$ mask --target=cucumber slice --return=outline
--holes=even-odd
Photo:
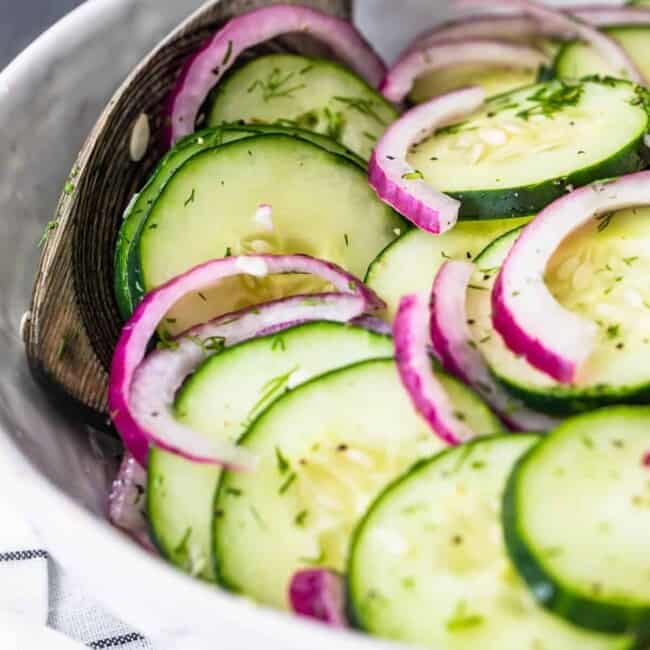
[[[247,123],[276,123],[289,124],[326,134],[368,160],[377,141],[389,124],[397,118],[398,114],[394,107],[364,81],[347,68],[331,61],[286,54],[276,54],[257,58],[233,71],[216,89],[208,115],[208,124],[212,126],[242,120]]]
[[[425,180],[436,188],[461,200],[461,217],[492,218],[535,213],[571,188],[581,186],[595,180],[637,171],[646,165],[642,157],[646,152],[643,138],[648,130],[649,118],[644,106],[646,91],[628,82],[609,79],[579,82],[551,81],[503,95],[488,101],[483,109],[463,123],[439,130],[435,135],[413,148],[408,158],[409,164],[420,172]]]
[[[387,304],[386,316],[392,321],[397,310],[401,297],[408,293],[430,291],[435,273],[447,259],[472,260],[486,246],[497,237],[529,221],[529,217],[521,218],[487,220],[477,221],[461,221],[451,230],[439,236],[435,236],[418,229],[410,230],[393,242],[371,263],[366,276],[366,282]]]
[[[650,471],[647,461],[650,444],[650,409],[639,407],[617,407],[584,415],[567,421],[520,461],[510,479],[504,499],[503,519],[506,542],[510,555],[537,598],[545,607],[582,626],[603,632],[636,634],[647,643],[650,636],[650,556],[646,547],[650,528]]]
[[[417,465],[387,489],[374,503],[355,533],[348,573],[350,608],[355,621],[370,633],[395,640],[448,650],[479,648],[490,650],[550,649],[555,650],[630,648],[631,639],[601,635],[582,630],[546,612],[536,602],[508,560],[500,528],[501,499],[512,465],[540,439],[532,435],[488,437],[448,451]],[[574,527],[573,521],[569,527],[558,527],[559,532],[565,534]],[[552,512],[547,521],[556,522]]]
[[[116,297],[121,315],[125,321],[129,318],[142,295],[142,283],[137,262],[137,252],[140,233],[152,206],[166,183],[184,163],[198,152],[233,141],[259,134],[280,133],[307,140],[333,153],[343,156],[364,167],[365,161],[332,139],[321,135],[293,127],[254,125],[225,125],[219,128],[202,130],[183,139],[164,157],[141,192],[134,197],[124,214],[124,220],[119,232],[116,248],[114,277]]]
[[[545,280],[554,295],[564,306],[599,325],[600,336],[596,347],[576,384],[569,386],[558,383],[511,352],[492,328],[491,317],[490,292],[498,270],[517,235],[505,236],[494,243],[476,260],[480,271],[472,283],[484,289],[469,292],[467,307],[473,335],[492,371],[511,392],[536,409],[559,415],[568,415],[614,403],[646,403],[650,397],[650,293],[646,278],[650,264],[650,208],[634,208],[599,217],[576,232],[559,248],[548,267]]]
[[[469,64],[462,64],[425,74],[416,80],[409,98],[415,104],[422,103],[442,94],[472,85],[482,86],[488,97],[494,96],[534,84],[538,78],[538,69],[524,69],[520,67],[487,68],[483,65]]]
[[[245,431],[247,424],[297,379],[302,382],[327,371],[366,359],[386,357],[392,354],[393,346],[390,338],[359,328],[331,322],[316,322],[297,326],[277,334],[251,340],[223,351],[207,360],[186,383],[176,398],[175,409],[178,419],[190,427],[216,439],[237,440]],[[163,555],[173,563],[188,572],[208,580],[214,579],[211,553],[212,503],[221,472],[220,468],[195,463],[153,447],[149,453],[147,499],[148,519],[153,539]]]
[[[395,236],[395,229],[405,229],[404,222],[394,211],[379,200],[368,185],[365,171],[347,159],[329,152],[305,140],[275,134],[251,137],[200,152],[187,161],[166,184],[150,211],[139,241],[139,258],[144,290],[151,290],[192,267],[213,258],[257,252],[278,253],[304,253],[332,261],[362,277],[369,263]],[[266,278],[239,276],[224,281],[209,291],[183,299],[168,315],[169,331],[174,334],[226,312],[284,296],[324,290],[323,282],[309,276],[296,274]],[[259,204],[270,204],[273,209],[272,230],[255,220]]]
[[[591,75],[599,75],[616,77],[621,75],[615,66],[604,60],[600,54],[592,48],[580,41],[573,41],[564,44],[558,53],[553,66],[557,77],[563,78],[578,79]],[[619,43],[646,78],[650,78],[650,26],[629,25],[603,28],[604,32]]]
[[[443,446],[416,412],[402,386],[393,359],[365,362],[324,375],[281,397],[253,423],[240,443],[259,457],[256,471],[248,474],[224,472],[215,503],[215,557],[220,581],[229,588],[260,602],[287,609],[287,589],[292,573],[301,568],[320,565],[340,572],[345,567],[350,534],[371,500],[392,480],[418,459],[432,454]],[[445,377],[443,381],[457,408],[464,413],[473,429],[487,433],[501,429],[499,423],[476,396],[455,380]]]

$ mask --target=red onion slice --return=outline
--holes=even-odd
[[[451,445],[460,444],[477,436],[470,428],[456,416],[451,400],[433,372],[428,349],[429,343],[429,307],[427,298],[419,294],[410,294],[402,298],[393,325],[393,334],[397,367],[402,381],[416,409],[430,425],[435,433],[443,440]]]
[[[475,269],[474,264],[460,261],[447,261],[439,270],[434,283],[431,298],[431,317],[430,326],[432,342],[441,359],[446,370],[466,383],[478,392],[512,430],[531,432],[546,432],[552,430],[559,424],[559,420],[529,409],[521,402],[510,395],[494,378],[472,338],[472,334],[469,327],[466,306],[466,298],[468,287]]]
[[[176,302],[189,293],[201,291],[224,278],[244,273],[259,277],[276,273],[306,273],[316,275],[333,284],[336,290],[352,295],[354,306],[344,313],[347,318],[358,316],[364,312],[383,308],[383,302],[357,279],[334,264],[302,255],[255,255],[224,258],[205,263],[170,281],[144,298],[123,330],[114,354],[109,383],[109,406],[111,417],[127,448],[141,465],[145,466],[149,441],[155,441],[158,446],[198,462],[250,467],[251,458],[241,449],[232,444],[209,441],[204,436],[185,430],[179,439],[177,429],[164,430],[155,425],[153,432],[150,426],[164,416],[164,412],[150,411],[145,414],[134,409],[132,401],[137,371],[146,354],[148,344],[165,315]],[[278,323],[321,317],[315,307],[321,305],[321,297],[308,296],[296,299],[303,305],[283,303],[280,313],[274,313],[274,321],[261,319],[255,322],[256,331]],[[262,308],[251,309],[253,315]]]
[[[436,190],[423,179],[421,173],[410,166],[406,159],[411,146],[420,142],[438,129],[461,120],[482,106],[485,98],[485,92],[479,87],[471,87],[442,95],[411,110],[390,126],[376,147],[369,163],[369,181],[381,200],[390,205],[420,228],[431,233],[440,234],[452,228],[457,221],[460,202]]]
[[[544,281],[545,270],[554,253],[570,234],[596,216],[621,209],[650,204],[650,172],[641,172],[621,177],[613,181],[597,182],[579,189],[557,200],[546,208],[524,228],[520,237],[510,251],[496,281],[492,294],[493,324],[511,350],[523,356],[535,367],[560,382],[571,383],[575,381],[581,366],[589,356],[594,346],[598,328],[595,324],[566,309],[556,301]]]
[[[463,42],[469,40],[481,40],[485,39],[519,43],[525,42],[543,34],[544,26],[532,17],[523,14],[511,15],[495,15],[486,14],[477,16],[469,16],[441,24],[419,35],[408,48],[404,54],[419,49],[425,49],[435,44],[443,42]]]
[[[145,515],[145,492],[147,480],[146,470],[127,452],[124,456],[117,475],[112,484],[108,500],[108,517],[113,524],[126,532],[148,550],[154,551],[155,548],[150,539],[147,522]]]
[[[487,66],[503,66],[536,69],[540,66],[549,62],[548,57],[535,48],[491,40],[480,40],[476,39],[459,42],[437,43],[422,49],[413,50],[401,58],[389,71],[380,88],[384,96],[390,101],[399,103],[410,93],[417,78],[426,73],[456,65],[469,64],[478,64]]]
[[[561,38],[579,38],[587,43],[600,53],[603,58],[629,77],[633,81],[640,83],[646,83],[644,76],[622,47],[616,41],[597,29],[580,20],[531,0],[497,0],[491,3],[491,8],[518,9],[536,19],[557,36]],[[454,0],[452,5],[459,9],[469,9],[485,6],[484,0]]]
[[[593,5],[580,5],[573,7],[566,7],[565,12],[570,14],[579,19],[592,25],[599,27],[603,27],[619,25],[645,25],[650,24],[650,7],[646,6],[617,6],[606,4],[595,4]]]
[[[277,4],[258,9],[233,18],[200,49],[186,64],[171,95],[168,109],[170,122],[166,138],[170,147],[181,138],[193,132],[199,110],[211,90],[231,67],[244,50],[277,37],[292,33],[308,34],[329,46],[334,54],[376,88],[385,74],[385,65],[356,28],[349,22],[305,6],[285,4]]]
[[[435,43],[479,39],[494,39],[502,41],[521,43],[529,41],[537,37],[557,37],[557,30],[529,15],[521,14],[498,15],[494,14],[484,14],[477,16],[469,16],[439,25],[418,36],[407,50],[424,49]],[[566,7],[564,12],[595,27],[604,27],[618,25],[650,25],[650,8],[645,7],[597,5]]]
[[[248,339],[272,334],[311,320],[324,320],[346,322],[363,311],[363,302],[360,297],[350,294],[321,294],[299,296],[264,304],[235,315],[229,315],[193,329],[174,341],[174,349],[155,350],[141,363],[134,375],[130,397],[130,407],[139,425],[149,433],[151,442],[161,448],[187,457],[187,443],[197,438],[197,433],[179,422],[174,416],[173,405],[176,393],[188,376],[206,359],[213,353],[215,346],[230,347]],[[211,462],[212,454],[222,458],[231,453],[232,446],[228,443],[222,452],[215,444],[200,436],[204,443],[200,447],[197,440],[192,443],[192,460],[199,462]]]
[[[298,572],[292,577],[289,588],[289,600],[293,612],[301,616],[318,620],[333,627],[340,628],[349,627],[345,614],[345,590],[343,577],[329,570],[323,569],[306,569]]]

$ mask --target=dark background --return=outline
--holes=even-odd
[[[0,0],[0,69],[10,62],[13,57],[23,49],[43,31],[70,10],[83,2],[83,0]]]

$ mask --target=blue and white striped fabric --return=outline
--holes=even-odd
[[[34,642],[42,637],[36,633],[37,629],[47,625],[80,644],[78,650],[83,650],[84,646],[98,650],[163,650],[154,646],[141,635],[126,626],[106,612],[96,601],[79,587],[48,554],[35,535],[15,509],[0,498],[0,615],[0,649],[5,650],[30,650],[42,647],[49,650],[49,643],[33,645],[30,638],[27,643],[16,642],[15,630],[5,620],[21,621],[34,628]]]

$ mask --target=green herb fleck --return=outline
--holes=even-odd
[[[188,197],[185,201],[184,203],[184,207],[188,207],[190,204],[194,203],[196,194],[194,188],[193,188],[190,195]]]
[[[278,495],[282,495],[286,493],[297,478],[297,474],[294,472],[292,472],[280,487],[278,491]]]
[[[441,135],[454,135],[459,133],[463,131],[468,122],[464,121],[457,123],[438,129],[435,133],[436,136]]]
[[[417,170],[416,170],[402,174],[402,179],[407,180],[424,180],[424,176],[421,171]]]
[[[306,84],[298,84],[290,85],[295,75],[294,71],[285,74],[278,68],[274,68],[266,80],[257,80],[249,87],[247,92],[250,93],[259,88],[262,94],[264,102],[268,102],[273,99],[285,97],[286,98],[293,98],[293,93],[306,88]]]
[[[446,627],[449,632],[459,632],[479,626],[484,622],[484,617],[478,614],[469,612],[467,604],[464,600],[460,600],[457,604],[451,616],[446,623]]]
[[[414,577],[408,576],[410,577],[406,577],[402,578],[401,583],[402,587],[407,590],[411,590],[414,589],[416,582]]]
[[[299,527],[304,527],[308,516],[308,511],[306,510],[302,510],[295,516],[294,521],[295,525]]]
[[[612,325],[607,328],[606,333],[607,336],[609,340],[613,340],[619,337],[620,335],[620,329],[621,329],[619,324],[615,324],[617,325]]]
[[[69,195],[73,193],[75,189],[75,185],[69,180],[65,183],[63,190],[64,194]]]
[[[305,564],[312,565],[322,565],[326,559],[326,555],[324,549],[321,547],[319,547],[319,555],[314,558],[309,558],[305,557],[299,558],[299,561]]]
[[[559,80],[544,85],[531,95],[525,99],[533,104],[527,108],[516,113],[516,116],[524,120],[528,120],[532,115],[542,115],[546,117],[552,117],[559,112],[570,106],[577,106],[583,94],[584,90],[583,86],[579,84],[572,84]]]
[[[77,336],[75,332],[68,332],[62,336],[61,340],[58,347],[56,357],[57,361],[61,361],[66,355],[70,351],[70,347],[73,342]]]
[[[610,224],[613,217],[613,213],[608,213],[600,215],[596,216],[597,224],[597,228],[598,232],[603,232]]]
[[[345,246],[348,247],[349,247],[349,237],[347,233],[344,234],[344,238]]]
[[[373,100],[361,98],[351,97],[335,96],[333,99],[345,105],[349,108],[369,117],[382,126],[388,126],[387,122],[376,112],[375,108],[376,104]]]
[[[327,121],[327,135],[334,140],[340,141],[342,137],[346,121],[343,113],[337,111],[333,111],[326,107],[324,110],[324,115]]]
[[[183,536],[177,546],[173,550],[174,555],[179,556],[184,559],[187,560],[189,553],[189,543],[192,533],[192,528],[190,527],[186,529],[186,530]]]
[[[243,493],[241,489],[229,487],[225,489],[225,493],[228,495],[236,497],[241,497]]]
[[[208,352],[221,352],[225,347],[225,338],[220,336],[211,336],[203,339],[202,344],[203,349]]]
[[[181,344],[177,340],[173,339],[171,335],[167,329],[162,329],[159,334],[160,339],[156,346],[158,350],[177,350]]]
[[[271,347],[272,351],[280,350],[282,351],[286,351],[286,345],[282,335],[278,335],[273,338]]]
[[[47,241],[49,237],[50,232],[56,229],[60,223],[56,219],[48,222],[45,227],[44,231],[38,243],[38,247],[41,248]]]
[[[634,257],[623,258],[623,262],[628,266],[630,266],[640,259],[639,258],[638,256],[632,256]]]
[[[222,61],[222,65],[227,65],[232,55],[233,49],[233,41],[229,39],[226,52]]]
[[[276,447],[275,450],[277,465],[279,473],[283,475],[290,470],[291,466],[289,461],[284,456],[281,451],[280,448]]]
[[[268,527],[261,516],[258,511],[254,506],[250,506],[249,509],[253,517],[261,529],[268,530]]]

